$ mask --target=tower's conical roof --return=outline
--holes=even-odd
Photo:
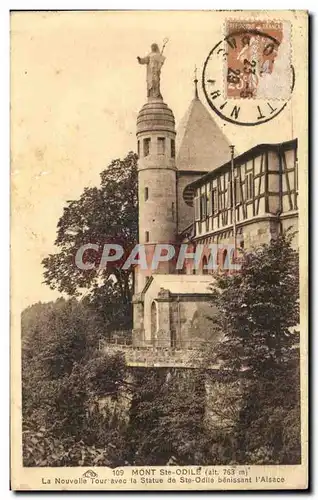
[[[230,159],[230,143],[222,131],[218,126],[206,108],[199,99],[196,88],[195,97],[192,101],[186,114],[180,122],[177,133],[177,166],[178,170],[188,170],[211,171],[224,163]]]

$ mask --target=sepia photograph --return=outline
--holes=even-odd
[[[308,15],[306,11],[15,11],[11,12],[11,357],[11,484],[13,490],[219,490],[306,489],[308,485],[307,257],[308,211]]]

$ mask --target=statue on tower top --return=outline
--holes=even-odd
[[[151,46],[151,51],[145,58],[137,57],[139,64],[147,64],[147,94],[148,98],[162,98],[160,91],[160,77],[162,65],[164,64],[165,58],[163,55],[163,51],[166,44],[168,40],[166,39],[162,48],[161,53],[158,46],[155,42]]]

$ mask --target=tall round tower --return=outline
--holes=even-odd
[[[175,122],[173,113],[163,100],[160,93],[157,97],[149,96],[148,101],[139,112],[137,120],[138,162],[138,187],[139,209],[139,243],[144,245],[148,262],[148,272],[142,272],[139,268],[136,278],[136,293],[141,292],[146,282],[147,276],[156,273],[168,273],[172,271],[172,262],[160,263],[158,269],[151,271],[149,267],[156,244],[172,244],[176,243],[177,223],[176,185],[175,138]]]

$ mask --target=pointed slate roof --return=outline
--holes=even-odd
[[[178,170],[207,171],[211,171],[218,167],[230,159],[230,143],[222,131],[218,126],[206,108],[199,99],[196,88],[194,99],[192,101],[186,114],[181,121],[177,133],[177,166]]]

